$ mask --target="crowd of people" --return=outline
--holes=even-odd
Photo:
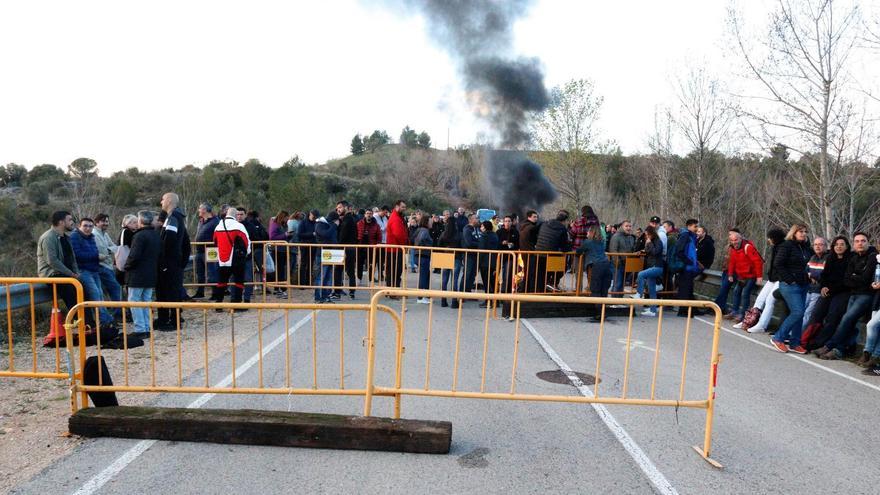
[[[777,303],[786,307],[786,316],[769,341],[778,352],[811,353],[822,360],[838,360],[855,353],[859,331],[857,323],[868,316],[866,344],[856,364],[865,368],[866,375],[880,375],[880,260],[867,232],[856,232],[850,237],[838,236],[829,241],[817,235],[810,243],[807,226],[795,223],[787,232],[774,228],[766,233],[771,250],[766,263],[752,242],[744,238],[740,231],[734,228],[728,231],[728,262],[723,274],[721,287],[715,301],[725,312],[725,318],[735,322],[734,327],[753,333],[767,332]],[[762,285],[754,306],[750,306],[750,296],[756,285]],[[731,287],[733,291],[731,304],[727,304]]]
[[[177,194],[169,192],[162,197],[160,212],[144,211],[123,217],[117,243],[110,234],[107,214],[75,220],[68,211],[53,212],[50,229],[39,238],[37,252],[40,277],[75,277],[83,284],[86,300],[126,300],[172,302],[204,298],[208,287],[212,301],[251,302],[254,277],[269,278],[278,297],[288,296],[284,287],[314,287],[314,302],[327,304],[347,296],[354,300],[355,288],[375,279],[399,288],[405,269],[418,274],[418,289],[429,289],[431,274],[439,274],[441,291],[471,292],[480,288],[487,292],[556,292],[563,273],[548,267],[548,253],[570,253],[565,270],[589,272],[589,293],[595,297],[622,296],[655,299],[664,286],[678,300],[694,300],[694,281],[715,262],[715,242],[697,219],[687,219],[679,229],[673,221],[651,216],[645,227],[636,229],[628,218],[614,224],[601,223],[591,206],[584,206],[575,219],[564,209],[543,222],[536,211],[483,218],[462,208],[435,214],[418,211],[408,214],[406,201],[400,200],[389,206],[359,209],[344,199],[323,216],[320,211],[278,212],[265,227],[258,212],[223,204],[216,213],[209,202],[198,206],[198,228],[191,244]],[[869,313],[868,341],[858,363],[874,373],[880,366],[880,313],[877,309],[880,281],[877,254],[866,233],[856,233],[851,240],[841,236],[829,242],[818,237],[809,244],[806,226],[794,225],[787,233],[775,228],[766,234],[772,251],[766,264],[757,247],[735,227],[728,231],[727,258],[716,302],[735,327],[754,333],[768,331],[775,304],[782,300],[788,313],[770,341],[778,352],[815,353],[820,359],[840,359],[853,351],[858,334],[856,323]],[[133,335],[144,338],[151,334],[148,308],[131,308]],[[176,330],[181,313],[159,308],[151,328],[160,331]],[[112,326],[121,319],[120,312],[102,308],[97,316],[85,315],[91,325]],[[192,253],[197,285],[191,296],[184,287],[183,273]],[[437,250],[452,254],[452,264],[433,269],[431,253]],[[61,285],[58,294],[70,308],[76,303],[71,287]],[[626,259],[632,255],[643,261],[640,271],[628,273]],[[460,308],[464,300],[441,298],[441,307]],[[684,317],[701,314],[701,310],[680,306],[677,315]],[[342,255],[337,262],[327,262],[330,246]],[[656,306],[647,306],[640,315],[657,317]],[[504,304],[503,315],[512,320],[510,304]],[[760,285],[760,291],[753,307],[750,294]],[[429,298],[417,298],[417,303],[429,304]]]

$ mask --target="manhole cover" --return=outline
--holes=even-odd
[[[551,383],[570,385],[571,382],[566,374],[561,370],[549,370],[547,371],[542,371],[535,374],[538,378]],[[580,372],[573,372],[585,385],[594,385],[596,382],[595,377],[592,375]]]

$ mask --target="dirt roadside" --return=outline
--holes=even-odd
[[[67,435],[67,420],[70,414],[68,383],[64,380],[0,378],[0,493],[5,493],[33,476],[56,460],[66,455],[82,442],[80,438]],[[210,360],[223,355],[230,350],[230,314],[211,311],[188,311],[181,314],[186,319],[181,332],[182,365],[181,373],[184,378],[204,368],[205,316],[208,329],[208,353]],[[160,385],[176,385],[178,376],[177,355],[177,332],[154,332],[153,352],[156,358],[156,383]],[[149,340],[145,340],[145,346],[128,350],[129,385],[149,385],[151,379],[150,350]],[[259,316],[257,311],[236,314],[235,333],[236,344],[240,344],[257,333]],[[33,363],[30,342],[15,345],[16,369],[30,369]],[[37,352],[38,369],[50,371],[55,369],[55,350],[39,348]],[[101,352],[111,370],[122,370],[124,366],[124,351],[106,349]],[[267,302],[311,303],[311,291],[292,290],[290,299],[267,298]],[[155,398],[156,394],[119,394],[120,404],[137,405]],[[283,311],[265,311],[262,316],[262,326],[266,327],[279,318],[283,318]],[[0,352],[0,369],[8,369],[8,348]],[[114,384],[124,384],[122,373],[114,372]],[[62,351],[60,369],[66,371],[66,351]],[[95,355],[93,346],[88,355]]]

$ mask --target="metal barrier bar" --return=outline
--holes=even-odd
[[[149,370],[145,370],[144,385],[132,384],[127,338],[123,341],[124,385],[106,385],[100,378],[97,385],[84,385],[81,374],[76,376],[71,387],[73,395],[97,391],[117,392],[184,393],[243,393],[305,395],[366,395],[366,389],[349,389],[345,387],[345,326],[344,311],[382,312],[390,315],[397,332],[397,345],[402,345],[401,333],[402,325],[397,314],[386,306],[379,306],[375,309],[366,304],[349,304],[327,305],[280,303],[212,303],[97,301],[86,301],[78,304],[68,312],[65,324],[71,331],[79,325],[79,315],[85,310],[98,312],[99,308],[147,308],[151,315],[153,310],[161,308],[174,309],[178,314],[176,333],[169,342],[177,354],[178,368],[160,380],[158,376],[157,352],[151,316],[150,327]],[[210,385],[210,360],[207,318],[208,309],[219,309],[229,314],[229,356],[232,362],[232,369],[237,371],[237,333],[237,310],[256,310],[258,327],[255,332],[259,347],[257,362],[263,361],[262,335],[265,319],[262,313],[266,311],[280,311],[285,325],[284,386],[266,386],[263,380],[265,369],[260,369],[256,386],[242,387],[237,380],[237,373],[232,372],[229,386]],[[318,386],[317,315],[319,311],[339,311],[340,359],[339,367],[340,377],[338,388]],[[289,314],[291,310],[311,311],[313,324],[312,342],[312,374],[310,387],[294,386],[291,382],[292,371],[289,328]],[[184,341],[179,313],[185,310],[200,311],[203,316],[203,336],[197,337],[204,342],[199,346],[204,355],[205,382],[203,386],[186,385],[184,379],[183,355],[190,347]],[[73,412],[88,405],[87,398],[83,397],[80,402],[72,400],[71,407]],[[101,356],[102,346],[99,337],[95,353]],[[74,359],[74,350],[71,346],[68,350],[70,360]],[[84,361],[86,354],[84,347],[79,358]],[[399,417],[399,397],[396,397],[397,413]]]
[[[402,385],[398,379],[393,387],[377,386],[369,372],[365,402],[365,415],[370,415],[371,395],[405,395],[483,399],[591,403],[645,406],[687,407],[707,410],[707,422],[702,449],[695,447],[704,459],[715,464],[709,457],[713,415],[715,383],[719,359],[718,342],[720,331],[720,309],[711,302],[697,301],[603,298],[552,295],[485,293],[470,293],[429,290],[383,289],[374,294],[370,304],[377,305],[384,297],[412,297],[425,298],[450,297],[455,299],[483,301],[486,311],[483,321],[481,360],[478,364],[479,385],[473,384],[474,390],[459,390],[460,357],[462,345],[462,304],[459,304],[454,341],[454,353],[451,365],[451,387],[447,389],[430,389],[430,337],[426,342],[424,387],[415,388]],[[592,396],[575,396],[551,394],[518,393],[515,386],[519,349],[519,305],[523,302],[545,302],[595,305],[599,312],[599,325],[597,333],[595,379]],[[708,398],[686,399],[685,383],[688,348],[690,344],[690,322],[694,308],[708,308],[716,313],[716,324],[713,331],[713,345],[709,361],[710,371],[709,394]],[[511,314],[516,319],[509,391],[487,390],[490,312],[492,301],[511,303]],[[635,306],[659,306],[653,361],[647,395],[643,397],[630,397],[628,393]],[[661,358],[661,340],[663,333],[664,309],[677,305],[682,312],[687,308],[687,322],[683,333],[684,339],[681,368],[681,380],[672,398],[658,397],[657,377]],[[599,393],[604,361],[607,305],[620,303],[630,306],[629,310],[625,344],[623,386],[618,397]],[[374,368],[375,351],[371,349],[368,355],[368,369]],[[375,325],[371,323],[369,341],[374,342]],[[431,328],[430,319],[433,314],[429,307],[427,328]],[[399,342],[396,351],[399,359],[403,351]]]
[[[74,345],[64,332],[64,328],[56,314],[60,313],[59,306],[59,285],[73,292],[67,297],[78,303],[84,299],[84,291],[78,279],[65,277],[0,277],[0,286],[3,290],[3,310],[6,315],[6,343],[8,347],[7,364],[5,369],[0,369],[0,377],[50,379],[68,380],[72,373],[77,373],[73,362],[68,360],[66,372],[61,370],[61,346],[69,347]],[[44,302],[51,302],[51,309],[47,323],[51,334],[55,336],[51,345],[47,350],[51,352],[51,358],[46,351],[41,353],[37,335],[38,317],[35,306]],[[30,362],[25,368],[19,365],[27,362],[26,357],[18,361],[16,353],[16,337],[26,333],[28,337],[25,341],[31,347],[25,356],[30,356]],[[25,316],[26,321],[17,323],[12,316],[16,311]]]

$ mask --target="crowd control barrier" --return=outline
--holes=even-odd
[[[721,311],[713,302],[600,298],[554,295],[455,293],[399,289],[385,289],[376,293],[371,300],[372,307],[378,309],[387,298],[429,298],[425,324],[411,325],[416,316],[404,314],[403,333],[409,336],[408,359],[419,361],[413,368],[425,371],[423,376],[405,377],[399,369],[395,386],[384,386],[374,381],[375,349],[371,346],[368,358],[367,385],[363,415],[371,416],[373,395],[414,396],[500,400],[589,403],[699,409],[706,410],[703,444],[693,448],[707,461],[720,468],[718,463],[710,458],[717,369],[720,359],[719,346]],[[522,324],[519,307],[524,302],[535,302],[595,305],[599,316],[598,325],[585,325],[585,330],[595,335],[595,354],[577,353],[579,362],[592,359],[595,383],[589,396],[524,393],[517,391]],[[452,356],[446,356],[440,365],[435,364],[439,358],[431,343],[441,338],[434,316],[436,300],[450,297],[461,302],[456,312],[454,329],[447,326],[443,335],[451,341]],[[653,345],[653,360],[634,360],[632,352],[635,345],[636,308],[658,306],[657,319],[639,319],[656,328],[649,332]],[[692,316],[703,309],[715,314],[709,351],[697,357],[703,366],[694,370]],[[494,322],[490,304],[485,304],[481,325],[463,323],[464,306],[476,301],[509,303],[509,323]],[[627,305],[625,325],[614,325],[615,335],[605,323],[610,305]],[[460,373],[465,352],[474,359],[479,373],[467,381]],[[658,372],[661,362],[674,365],[678,370],[674,383],[667,377],[661,381]],[[687,311],[687,319],[673,318],[679,324],[665,325],[674,306]],[[614,368],[613,377],[621,382],[619,388],[602,384],[609,368]],[[693,380],[707,387],[706,395],[696,394],[685,385]],[[372,310],[368,341],[374,342],[376,312]],[[396,348],[396,360],[402,367],[404,346]],[[676,348],[667,355],[660,352],[663,345]],[[509,361],[494,359],[494,354],[509,356]],[[423,342],[424,348],[413,347],[413,342]],[[640,327],[641,338],[647,338],[644,328]],[[623,352],[612,342],[623,343]],[[412,335],[413,327],[424,333]],[[651,380],[638,381],[643,375]]]
[[[0,283],[4,287],[5,341],[2,347],[4,352],[1,360],[0,377],[58,379],[66,379],[70,376],[66,369],[62,371],[62,348],[66,350],[63,354],[70,355],[67,351],[75,344],[74,339],[65,338],[63,323],[62,305],[74,307],[85,299],[82,284],[75,278],[2,277]],[[40,292],[48,293],[52,311],[47,318],[37,313]],[[18,292],[19,304],[13,302],[13,292]]]

